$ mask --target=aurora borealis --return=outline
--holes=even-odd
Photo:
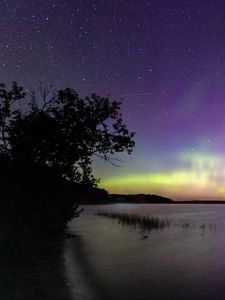
[[[225,186],[224,188],[225,174],[224,165],[225,161],[225,157],[221,157],[212,155],[205,155],[202,153],[197,153],[189,155],[189,153],[183,154],[179,159],[176,165],[175,163],[176,168],[171,168],[171,170],[161,171],[157,171],[142,173],[135,173],[121,176],[117,175],[106,180],[103,180],[102,187],[115,190],[119,193],[124,193],[124,189],[128,193],[136,193],[138,189],[144,193],[149,193],[149,189],[156,194],[170,195],[170,197],[182,199],[186,199],[188,194],[189,199],[212,199],[216,196],[217,199],[224,199],[225,195]]]
[[[100,185],[113,193],[154,193],[177,199],[225,199],[225,2],[220,0],[170,0],[166,1],[152,0],[120,0],[116,1],[104,0],[57,1],[53,0],[1,0],[0,5],[0,81],[8,83],[15,80],[29,89],[38,85],[39,80],[47,84],[54,84],[57,88],[72,87],[82,95],[87,95],[94,92],[104,95],[110,95],[111,99],[123,98],[122,114],[129,129],[136,132],[136,148],[131,156],[117,155],[122,161],[119,168],[98,160],[93,163],[95,176],[102,178]]]

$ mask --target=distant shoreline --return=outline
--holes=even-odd
[[[176,204],[225,204],[225,201],[223,200],[183,200],[181,201],[173,201],[175,205]]]
[[[79,205],[104,205],[121,204],[158,204],[165,204],[174,205],[179,204],[177,205],[188,204],[213,204],[224,205],[225,203],[225,201],[219,201],[215,200],[203,201],[199,200],[195,201],[189,200],[191,201],[173,201],[172,203],[162,202],[156,203],[158,202],[152,202],[130,201],[124,202],[126,201],[116,202],[109,201],[107,202],[92,202],[90,201],[80,202]]]
[[[177,201],[179,200],[174,200],[159,195],[149,194],[128,194],[130,195],[124,194],[109,194],[107,198],[102,199],[98,201],[94,200],[95,201],[85,201],[79,204],[96,205],[105,204],[225,204],[225,200],[183,200]]]

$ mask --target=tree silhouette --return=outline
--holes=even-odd
[[[113,154],[120,152],[131,153],[134,146],[134,133],[129,132],[123,121],[120,111],[121,101],[110,101],[108,97],[103,97],[93,94],[89,97],[82,98],[72,89],[68,88],[54,92],[49,88],[44,88],[40,86],[38,92],[25,93],[23,88],[13,81],[12,87],[8,90],[4,84],[0,84],[0,160],[1,170],[0,175],[3,181],[8,179],[5,185],[10,183],[14,185],[20,198],[29,199],[34,190],[43,189],[42,199],[48,188],[44,180],[50,182],[51,198],[57,197],[55,191],[59,192],[57,185],[66,187],[66,191],[70,190],[69,183],[73,183],[92,186],[96,185],[96,180],[92,174],[91,162],[94,156],[100,157],[107,161],[112,161]],[[64,222],[72,217],[75,203],[67,200],[68,208],[64,216]],[[35,207],[34,212],[40,209],[40,197],[34,196],[32,207]],[[60,210],[65,210],[65,202],[53,200],[58,206],[57,215]],[[25,204],[21,207],[29,206],[25,199]],[[46,175],[50,176],[52,180],[46,179]]]

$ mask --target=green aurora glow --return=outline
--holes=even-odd
[[[225,199],[225,189],[224,185],[225,179],[225,156],[215,155],[203,153],[181,153],[178,157],[178,163],[176,164],[179,168],[166,171],[151,171],[143,173],[136,173],[119,175],[113,176],[109,176],[101,181],[100,187],[104,188],[111,193],[125,193],[129,194],[136,193],[144,193],[159,194],[176,199],[185,199],[189,198],[196,199]]]

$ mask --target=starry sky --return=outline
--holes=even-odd
[[[225,199],[225,1],[221,0],[75,0],[58,1],[53,0],[0,0],[0,81],[8,84],[14,80],[28,88],[36,87],[39,81],[53,85],[57,88],[72,87],[83,96],[95,92],[103,96],[110,95],[111,100],[123,98],[122,114],[129,129],[136,132],[136,148],[131,156],[117,155],[122,162],[116,167],[99,160],[94,161],[94,174],[102,180],[100,186],[113,193],[153,193],[177,199]]]

